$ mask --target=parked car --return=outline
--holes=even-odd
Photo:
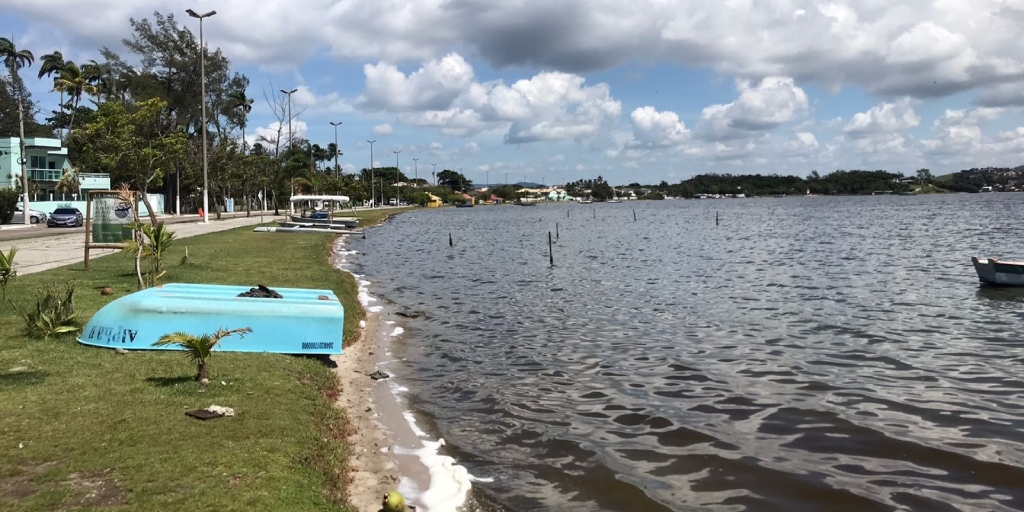
[[[76,208],[59,208],[55,209],[49,217],[47,224],[50,227],[57,227],[61,226],[72,227],[80,227],[84,225],[83,214]]]
[[[34,210],[30,210],[30,223],[35,224],[42,222],[46,222],[48,218],[47,214],[44,212]],[[16,207],[14,215],[11,224],[24,224],[23,206]]]

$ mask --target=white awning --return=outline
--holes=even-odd
[[[317,195],[298,195],[296,196],[291,196],[290,201],[293,203],[297,203],[307,201],[330,201],[346,203],[350,201],[349,196]]]

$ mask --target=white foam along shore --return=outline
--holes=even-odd
[[[386,381],[390,398],[394,399],[402,411],[402,416],[409,430],[415,434],[416,440],[411,446],[407,439],[403,445],[396,444],[394,435],[388,434],[389,449],[393,454],[415,456],[423,465],[429,474],[429,483],[425,489],[415,479],[400,473],[399,491],[405,496],[407,503],[415,503],[422,512],[454,512],[466,502],[473,481],[487,482],[492,480],[475,478],[451,457],[439,454],[445,443],[443,437],[433,441],[417,424],[413,413],[406,408],[402,395],[409,390],[399,383],[400,376],[396,377],[388,359],[381,358],[379,365],[388,367],[391,377]],[[369,315],[380,315],[384,308],[380,305],[372,305],[379,301],[369,293],[370,282],[348,269],[348,257],[357,251],[345,250],[344,239],[340,236],[333,246],[336,267],[352,274],[358,283],[358,300]],[[391,339],[405,333],[401,326],[393,326],[394,322],[388,321],[387,325],[394,328],[387,336],[389,345]],[[366,329],[366,322],[361,322],[360,327]],[[386,354],[390,356],[391,351],[389,346]]]

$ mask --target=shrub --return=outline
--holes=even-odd
[[[52,336],[77,333],[81,328],[77,320],[73,300],[75,286],[73,282],[62,285],[55,284],[47,285],[45,292],[37,301],[35,309],[24,316],[27,332],[29,336],[46,339]]]
[[[0,188],[0,224],[10,224],[13,218],[19,197],[17,190],[10,188]]]

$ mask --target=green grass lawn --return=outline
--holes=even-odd
[[[273,354],[215,353],[209,363],[212,385],[204,390],[194,380],[196,368],[179,352],[135,351],[119,356],[112,350],[82,346],[70,337],[42,340],[25,337],[22,320],[7,303],[0,312],[0,511],[89,510],[113,506],[126,511],[255,511],[344,510],[347,475],[347,419],[331,402],[339,391],[331,370],[315,359]],[[328,265],[331,235],[255,233],[249,227],[176,241],[165,258],[166,274],[161,281],[334,289],[346,310],[345,345],[356,338],[363,313],[356,300],[356,283],[351,276]],[[136,289],[132,260],[119,254],[92,260],[90,271],[83,271],[81,264],[18,277],[7,290],[23,312],[48,283],[76,282],[76,307],[83,324],[103,305]],[[213,404],[235,408],[237,416],[203,422],[186,417],[183,412]],[[179,264],[187,245],[192,264]],[[112,297],[99,294],[103,286],[114,288]],[[367,223],[381,220],[361,215]]]

